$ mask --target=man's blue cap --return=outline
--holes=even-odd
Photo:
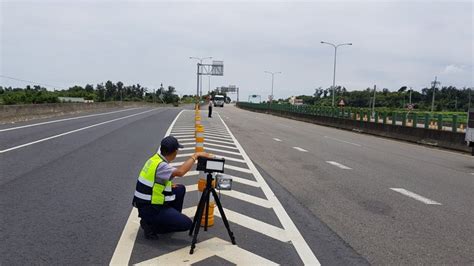
[[[166,151],[169,152],[173,152],[179,149],[179,148],[183,148],[183,146],[179,144],[178,140],[174,137],[172,136],[168,136],[161,140],[161,149]]]

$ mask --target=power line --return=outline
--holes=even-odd
[[[0,73],[0,77],[13,80],[18,81],[29,83],[37,85],[41,85],[51,87],[62,89],[62,87],[60,86],[53,85],[40,82],[26,80],[13,77],[2,75]]]

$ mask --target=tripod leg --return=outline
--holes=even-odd
[[[203,206],[201,206],[205,203],[204,190],[202,195],[200,199],[194,216],[192,225],[189,232],[190,237],[193,233],[193,231],[197,223],[200,223],[201,215],[198,215],[200,210],[202,210]]]
[[[223,221],[228,232],[229,236],[231,239],[232,244],[236,244],[235,238],[232,231],[231,232],[230,227],[228,221],[226,217],[223,209],[219,198],[215,190],[216,189],[211,189],[212,194],[214,198],[216,204],[218,208],[221,215]]]
[[[204,204],[207,198],[209,198],[210,193],[208,189],[204,189],[203,193],[201,197],[200,204],[196,213],[196,215],[198,218],[198,219],[194,227],[194,233],[191,245],[190,254],[193,254],[196,242],[197,242],[197,237],[199,233],[200,226],[200,222],[203,212],[203,210]]]
[[[210,199],[210,195],[208,192],[208,195],[206,199],[205,210],[205,222],[204,231],[207,231],[208,227],[209,208]]]

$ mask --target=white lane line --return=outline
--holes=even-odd
[[[324,138],[326,138],[336,141],[344,143],[349,144],[360,147],[362,147],[362,145],[355,143],[346,141],[331,137],[327,136],[324,136]]]
[[[224,145],[216,144],[207,142],[206,141],[205,146],[212,146],[225,148],[230,149],[232,149],[239,150],[235,147],[233,147]]]
[[[184,141],[182,142],[187,141],[192,141],[196,139],[194,138],[182,138],[176,137],[176,138],[179,142]]]
[[[326,163],[336,166],[342,169],[346,169],[348,170],[353,169],[349,167],[341,164],[337,162],[333,161],[326,161]]]
[[[110,262],[109,265],[128,265],[135,242],[139,227],[139,222],[138,213],[137,209],[133,207],[126,224],[124,229],[118,242]],[[168,136],[177,120],[184,111],[181,111],[172,122],[164,136]]]
[[[197,143],[193,142],[185,142],[181,143],[182,142],[178,143],[184,146],[189,145],[194,145]]]
[[[281,142],[282,140],[277,138],[274,138],[272,139],[278,142]]]
[[[218,143],[233,145],[235,144],[233,142],[225,141],[215,140],[207,138],[206,140],[205,138],[205,143],[211,142]]]
[[[226,164],[225,163],[224,168],[237,171],[247,173],[252,173],[252,171],[250,169],[239,167],[234,166]]]
[[[219,155],[221,157],[225,158],[226,160],[233,161],[241,163],[247,163],[243,160],[227,156],[223,156]],[[188,157],[194,154],[195,153],[180,153],[176,156],[177,158],[184,157]],[[180,150],[182,150],[181,148]],[[181,163],[183,163],[182,161]]]
[[[103,113],[95,114],[88,115],[75,117],[62,119],[55,120],[38,123],[26,125],[15,127],[3,129],[0,129],[0,132],[9,131],[24,128],[32,127],[37,126],[54,123],[57,123],[65,121],[74,120],[84,118],[99,116],[128,111],[137,109],[141,109],[138,107],[136,108],[132,108],[121,110]]]
[[[260,187],[259,183],[255,181],[249,180],[248,179],[235,176],[231,176],[234,183],[235,182],[236,182],[247,185],[254,187]]]
[[[221,137],[210,136],[206,136],[207,139],[219,140],[226,141],[230,141],[233,139],[229,138]]]
[[[242,157],[244,158],[247,163],[248,167],[252,170],[254,176],[259,184],[261,184],[261,188],[265,195],[268,200],[273,202],[273,209],[291,242],[294,246],[304,265],[321,265],[313,252],[304,239],[296,226],[293,222],[276,196],[270,188],[263,177],[257,169],[243,148],[235,137],[232,133],[227,125],[223,119],[218,115],[225,128],[226,128],[229,134],[232,138],[236,146],[241,152]]]
[[[266,208],[272,208],[272,206],[271,202],[266,199],[264,199],[257,197],[244,193],[234,190],[230,190],[226,191],[222,190],[221,194],[229,196],[239,200],[247,202]]]
[[[308,152],[308,151],[302,148],[298,147],[293,147],[294,149],[302,152]]]
[[[440,203],[435,201],[424,197],[415,193],[402,188],[389,188],[392,190],[402,194],[406,196],[417,200],[422,202],[426,204],[433,205],[443,205]]]
[[[228,151],[223,150],[219,149],[211,148],[205,146],[205,150],[207,151],[208,150],[219,152],[231,154],[236,155],[241,155],[240,153]],[[182,148],[181,150],[183,150]]]
[[[188,135],[183,135],[173,134],[173,133],[169,135],[173,136],[174,136],[174,137],[179,139],[180,138],[189,138],[189,137],[193,138],[196,136],[192,134]]]
[[[91,128],[106,124],[120,120],[128,118],[142,114],[157,110],[158,109],[151,109],[153,110],[149,110],[142,112],[114,119],[99,123],[84,127],[66,132],[52,136],[38,140],[20,145],[3,150],[0,150],[0,154],[3,153],[29,146],[35,144],[49,140],[67,135],[81,131]]]
[[[260,233],[273,238],[283,242],[287,242],[291,239],[287,234],[284,229],[274,226],[253,218],[236,212],[226,208],[224,208],[224,212],[228,220],[235,223],[239,224],[239,225]],[[183,214],[193,219],[196,210],[196,206],[181,210]],[[221,218],[219,211],[215,211],[215,215]],[[250,265],[255,265],[254,263]]]
[[[147,265],[192,265],[201,262],[210,257],[218,257],[236,265],[265,265],[272,266],[277,264],[263,257],[257,255],[242,248],[237,245],[232,245],[231,243],[216,237],[197,243],[195,248],[200,251],[193,254],[189,254],[189,247],[185,247],[177,250],[168,252],[163,255],[135,264],[138,266]]]

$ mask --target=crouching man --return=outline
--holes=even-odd
[[[147,239],[157,239],[157,234],[173,232],[186,231],[190,229],[193,221],[188,217],[181,213],[185,194],[185,186],[180,184],[173,185],[172,181],[174,177],[184,176],[192,167],[195,161],[201,156],[210,158],[213,156],[204,152],[197,152],[190,156],[182,165],[177,168],[172,167],[169,163],[175,159],[178,153],[179,148],[184,147],[179,144],[177,139],[172,136],[167,136],[161,142],[160,152],[148,159],[139,174],[133,200],[133,206],[137,208],[141,219],[140,224]]]

